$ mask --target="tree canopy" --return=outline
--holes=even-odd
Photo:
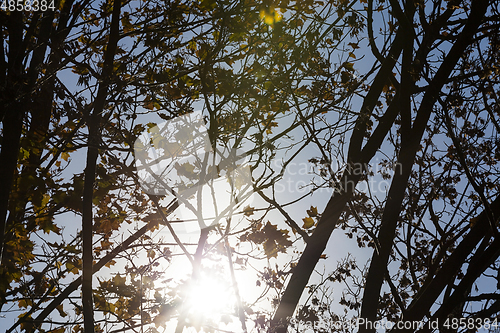
[[[0,105],[1,132],[0,169],[0,310],[7,332],[189,332],[330,332],[421,331],[466,332],[480,328],[495,331],[500,310],[499,161],[500,6],[497,0],[232,1],[228,0],[116,1],[5,1],[1,10]],[[339,259],[336,266],[326,259],[333,256]]]

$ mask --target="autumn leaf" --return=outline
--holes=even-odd
[[[195,168],[196,167],[188,162],[186,162],[182,164],[176,163],[173,167],[177,170],[178,174],[192,180],[198,179],[199,175],[198,174],[194,172]]]
[[[314,226],[315,222],[314,221],[311,217],[305,217],[307,218],[303,218],[304,223],[303,227],[304,229],[308,229]]]
[[[270,8],[261,10],[260,13],[260,19],[266,24],[272,26],[273,24],[282,20],[282,15],[275,8],[271,7]]]
[[[133,31],[133,26],[130,20],[129,13],[124,11],[123,16],[121,19],[121,21],[123,28],[124,32],[127,33],[131,31]]]
[[[212,0],[202,0],[201,3],[201,7],[206,10],[212,10],[216,5],[216,1]]]
[[[19,159],[24,160],[28,159],[29,158],[30,152],[27,150],[23,148],[20,148],[20,155]]]
[[[278,250],[275,242],[271,240],[267,240],[263,245],[264,247],[264,251],[267,257],[269,258],[273,257],[277,257]]]
[[[57,227],[51,219],[50,217],[45,217],[41,218],[38,218],[35,220],[40,227],[41,231],[42,229],[44,233],[49,234],[51,231],[57,234],[59,234],[61,230],[59,227]]]
[[[306,211],[310,218],[311,217],[316,217],[318,214],[317,207],[315,207],[311,206],[309,210],[306,210]]]
[[[359,48],[358,43],[348,43],[348,45],[352,47],[354,49],[359,49],[360,47]]]
[[[151,96],[146,96],[146,97],[143,102],[144,108],[151,110],[154,110],[155,106],[155,102],[156,101],[152,100]]]
[[[254,211],[255,207],[251,207],[250,205],[247,205],[243,210],[244,215],[246,216],[250,216],[254,214]]]
[[[56,308],[59,313],[60,316],[62,317],[66,317],[68,315],[65,311],[64,313],[63,306],[63,304],[61,304],[56,307]],[[64,330],[63,331],[64,333]]]
[[[355,64],[348,62],[344,62],[342,66],[344,68],[351,72],[354,71],[353,65]]]
[[[67,270],[72,273],[74,274],[78,274],[79,272],[78,266],[77,268],[72,262],[67,262],[65,265]]]
[[[159,148],[163,148],[164,150],[164,154],[167,156],[172,158],[177,156],[181,154],[182,152],[182,146],[177,142],[169,142],[163,141],[161,146],[157,147]]]
[[[82,252],[75,246],[73,245],[67,245],[66,247],[65,245],[65,250],[69,252],[70,253],[78,254]]]
[[[346,83],[348,83],[351,79],[352,78],[352,74],[346,71],[342,71],[341,74],[341,82],[345,84]]]
[[[116,264],[116,261],[115,260],[111,260],[105,264],[105,267],[109,268],[115,264]]]
[[[124,286],[125,284],[126,279],[125,277],[121,277],[120,274],[118,274],[114,277],[113,281],[116,286],[121,287],[119,286]]]
[[[277,229],[277,225],[274,225],[269,222],[267,222],[265,226],[261,230],[260,228],[252,232],[242,236],[240,239],[242,241],[251,241],[257,244],[263,244],[265,253],[268,258],[276,257],[279,252],[285,253],[288,248],[292,243],[289,239],[288,230]]]
[[[32,301],[28,299],[22,299],[18,301],[18,306],[21,308],[27,308],[27,307],[32,305]]]

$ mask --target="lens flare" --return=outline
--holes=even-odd
[[[204,274],[199,277],[186,286],[184,307],[186,315],[186,322],[195,326],[208,324],[210,325],[215,324],[221,320],[221,318],[234,313],[236,303],[234,294],[230,283],[219,276],[215,276]]]
[[[260,19],[266,24],[270,26],[273,26],[275,22],[276,23],[282,20],[282,15],[279,10],[274,9],[276,8],[271,7],[270,8],[261,10],[260,13]]]

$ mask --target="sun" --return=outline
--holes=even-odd
[[[229,316],[235,313],[236,305],[236,299],[232,285],[222,276],[218,274],[213,274],[203,272],[199,277],[190,281],[186,286],[183,305],[183,309],[186,315],[186,323],[195,327],[212,326],[217,326],[222,322],[226,321]]]

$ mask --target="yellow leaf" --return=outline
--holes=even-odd
[[[25,150],[24,148],[20,148],[21,157],[22,159],[26,159],[28,158],[30,154],[29,155],[29,151]]]
[[[314,220],[310,217],[305,217],[307,218],[303,218],[304,223],[303,227],[304,229],[308,229],[312,227],[313,225],[314,227]]]
[[[61,157],[63,160],[68,161],[69,155],[70,154],[66,152],[62,152],[64,153],[61,153]]]
[[[41,207],[44,208],[46,207],[50,199],[50,195],[48,194],[43,194],[42,202],[41,203]]]
[[[197,49],[197,44],[195,40],[191,40],[188,44],[187,49],[194,51],[198,50]]]
[[[265,24],[272,26],[273,24],[282,20],[282,16],[280,12],[276,11],[276,9],[271,7],[270,9],[260,11],[260,19],[264,21]]]

